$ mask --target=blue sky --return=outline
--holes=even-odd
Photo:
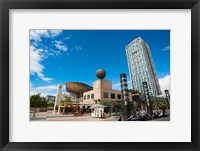
[[[82,82],[92,86],[93,81],[97,80],[95,73],[98,68],[104,68],[107,74],[105,79],[112,81],[113,89],[120,89],[119,78],[120,73],[127,73],[127,79],[130,80],[125,50],[125,46],[131,42],[134,38],[140,37],[148,43],[150,47],[154,62],[159,80],[162,89],[170,87],[170,30],[30,30],[30,90],[32,94],[41,92],[44,95],[55,95],[57,85],[60,83],[64,84],[67,82]],[[129,88],[131,88],[131,84],[129,82]],[[66,92],[65,88],[62,92]]]

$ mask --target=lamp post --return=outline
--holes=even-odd
[[[39,99],[39,98],[41,94],[42,93],[39,93],[37,94],[38,98],[36,100],[34,113],[33,116],[34,118],[35,116],[36,110]]]
[[[145,99],[147,103],[147,113],[150,117],[151,119],[153,117],[153,113],[152,106],[150,102],[150,97],[148,88],[147,83],[148,82],[142,82],[143,86],[144,96],[145,94]]]
[[[168,107],[169,110],[170,108],[170,99],[169,90],[165,90],[166,100]]]
[[[128,88],[127,82],[126,75],[127,74],[124,73],[120,74],[121,89],[122,97],[122,99],[124,108],[123,112],[124,120],[125,120],[130,117],[130,105],[129,101]]]

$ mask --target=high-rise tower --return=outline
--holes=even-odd
[[[134,90],[138,90],[138,91],[143,93],[143,87],[142,82],[147,82],[149,93],[152,96],[156,96],[161,94],[160,86],[158,80],[156,73],[156,71],[150,49],[148,45],[142,38],[139,37],[135,39],[129,44],[125,47],[126,51],[127,58],[128,62],[128,66],[130,75],[131,82]]]

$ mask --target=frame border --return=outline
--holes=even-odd
[[[144,151],[148,150],[179,151],[190,151],[200,151],[200,111],[197,110],[200,109],[200,103],[198,103],[200,97],[200,93],[198,91],[200,84],[200,68],[199,70],[200,64],[200,55],[199,51],[200,45],[200,0],[123,0],[76,0],[9,0],[0,0],[0,33],[2,33],[0,36],[0,105],[0,149],[3,151],[12,150],[10,151],[21,150],[76,150],[74,151],[83,150],[109,150],[113,149],[118,150],[136,150]],[[178,142],[172,143],[168,142],[156,143],[158,142],[149,143],[142,142],[138,143],[131,143],[125,142],[121,143],[113,142],[107,142],[83,143],[77,142],[69,143],[71,142],[63,143],[59,142],[49,143],[46,142],[42,143],[36,142],[32,143],[28,142],[24,143],[20,142],[9,142],[9,9],[191,9],[191,31],[192,69],[191,83],[192,85],[191,90],[192,94],[191,99],[192,103],[191,124],[191,143],[186,143]]]

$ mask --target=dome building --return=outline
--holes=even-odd
[[[83,104],[94,104],[95,102],[94,100],[108,101],[122,101],[121,91],[119,90],[113,90],[112,87],[112,81],[104,79],[106,75],[106,71],[103,69],[99,69],[96,71],[96,75],[98,79],[99,80],[94,81],[93,84],[93,89],[89,91],[83,93]],[[133,94],[129,93],[129,100],[132,101],[132,95]]]

